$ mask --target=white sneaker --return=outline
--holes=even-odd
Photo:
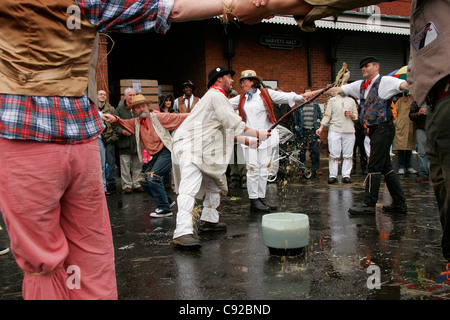
[[[402,168],[398,170],[398,174],[403,175],[405,174],[405,170],[406,169]]]
[[[152,217],[157,218],[168,217],[173,215],[172,211],[170,210],[164,210],[157,208],[157,209],[149,215]]]
[[[408,168],[407,171],[407,172],[411,174],[415,174],[418,172],[416,170],[412,168]]]
[[[7,247],[3,248],[4,247],[0,247],[0,255],[8,254],[7,253],[11,250]]]

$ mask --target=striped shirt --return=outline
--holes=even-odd
[[[6,94],[0,94],[0,138],[30,140],[69,144],[84,143],[96,138],[103,130],[103,125],[96,107],[88,100],[87,91],[83,97],[53,97],[29,96]],[[164,34],[170,27],[168,17],[172,9],[174,0],[111,0],[107,2],[103,0],[76,0],[81,11],[93,25],[97,28],[98,32],[110,32],[135,33],[153,31]]]

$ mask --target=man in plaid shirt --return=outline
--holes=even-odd
[[[11,240],[11,248],[18,264],[25,272],[23,283],[23,299],[117,299],[112,238],[106,202],[103,191],[99,150],[96,139],[103,129],[102,122],[89,93],[94,86],[88,86],[89,65],[92,65],[96,32],[144,32],[151,31],[165,33],[173,22],[205,19],[231,12],[245,22],[255,22],[275,12],[263,11],[257,0],[48,0],[44,2],[31,0],[1,0],[0,13],[0,206]]]

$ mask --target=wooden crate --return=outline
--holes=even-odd
[[[122,100],[125,89],[129,87],[133,88],[135,90],[136,94],[140,94],[144,95],[146,99],[154,101],[150,105],[150,109],[159,109],[159,93],[158,82],[157,80],[137,79],[121,79],[119,85],[120,89],[118,93]]]
[[[173,90],[173,85],[166,85],[162,84],[158,86],[159,88],[159,95],[174,95]]]

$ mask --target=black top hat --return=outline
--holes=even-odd
[[[191,86],[193,91],[194,89],[195,91],[195,86],[191,80],[188,80],[182,83],[180,89],[181,87],[181,91],[185,86]]]
[[[208,89],[214,84],[217,79],[218,78],[227,74],[231,74],[231,76],[234,76],[235,72],[235,71],[232,70],[222,66],[220,66],[211,70],[208,76],[208,86],[207,84]]]
[[[360,69],[366,64],[371,62],[375,62],[379,63],[380,62],[376,57],[372,56],[370,56],[363,58],[360,62]]]

